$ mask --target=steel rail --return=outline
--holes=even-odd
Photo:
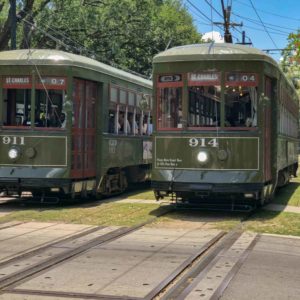
[[[238,239],[243,233],[242,227],[244,222],[248,220],[255,212],[255,210],[251,210],[246,216],[242,218],[239,224],[238,224],[231,230],[215,243],[211,245],[211,247],[207,249],[205,255],[200,256],[199,259],[195,260],[192,264],[188,269],[186,273],[182,274],[182,276],[176,283],[176,277],[174,280],[173,285],[166,286],[152,298],[156,299],[167,300],[172,299],[176,299],[180,300],[185,299],[185,296],[189,294],[196,283],[202,280],[219,259],[220,255],[224,254]],[[247,252],[248,253],[256,243],[251,242],[251,247],[248,247]],[[224,284],[222,281],[222,286],[224,286],[224,289],[220,290],[221,294],[227,286],[224,280]],[[245,260],[241,260],[241,264],[242,262]],[[255,241],[257,240],[255,237]],[[191,284],[191,280],[193,281]]]
[[[78,256],[85,251],[96,246],[105,244],[117,239],[130,233],[136,231],[141,228],[148,224],[152,223],[156,218],[168,213],[174,209],[172,207],[158,215],[154,218],[146,222],[141,223],[132,227],[122,227],[99,237],[97,237],[86,243],[74,249],[69,249],[48,259],[47,260],[28,267],[22,270],[11,275],[9,275],[0,279],[0,290],[7,291],[10,289],[12,289],[21,283],[27,281],[28,279],[38,275],[39,273],[66,261],[68,259],[74,258]],[[47,249],[51,247],[51,245],[47,245],[42,249],[36,249],[36,251],[31,252],[31,255],[26,253],[24,256],[18,257],[17,256],[16,260],[23,259],[27,257],[31,257],[33,252],[35,254],[39,252]],[[63,242],[60,239],[59,243]],[[10,263],[15,260],[10,260]]]
[[[89,234],[95,232],[104,228],[105,227],[96,227],[89,229],[67,237],[63,238],[57,239],[54,241],[42,244],[40,247],[36,246],[37,247],[33,247],[24,253],[23,251],[22,254],[17,254],[13,257],[9,259],[0,262],[0,267],[2,267],[13,263],[18,261],[22,259],[28,258],[38,254],[51,247],[54,247],[59,244],[72,241]],[[1,284],[1,280],[0,278],[0,282]]]

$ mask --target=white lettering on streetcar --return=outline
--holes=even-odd
[[[189,146],[192,147],[198,147],[196,146],[203,147],[209,147],[207,146],[214,147],[218,147],[218,142],[216,138],[211,139],[201,138],[190,138],[189,141]]]

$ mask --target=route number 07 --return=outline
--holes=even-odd
[[[189,141],[189,146],[192,147],[198,147],[196,146],[202,147],[206,147],[208,146],[213,147],[217,147],[218,145],[217,139],[215,138],[209,140],[204,138],[198,138],[200,139],[194,138],[190,138]]]
[[[25,145],[25,142],[24,137],[20,137],[19,135],[19,137],[15,136],[11,137],[7,136],[4,136],[2,139],[3,144],[8,145],[10,144],[15,145]]]

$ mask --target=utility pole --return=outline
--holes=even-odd
[[[224,0],[221,0],[222,8],[223,13],[224,23],[216,22],[213,23],[216,25],[220,25],[224,26],[224,39],[226,43],[232,43],[232,36],[230,30],[230,26],[232,27],[239,26],[243,26],[243,24],[241,23],[232,23],[230,22],[231,6],[227,6],[225,9]]]
[[[16,49],[16,30],[17,26],[16,9],[16,0],[10,0],[10,9],[11,27],[11,49],[14,50]]]

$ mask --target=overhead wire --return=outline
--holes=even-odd
[[[268,28],[273,30],[277,30],[279,32],[286,33],[288,32],[284,31],[274,28],[272,27],[282,28],[280,29],[285,29],[293,31],[297,31],[297,29],[288,27],[281,26],[270,23],[265,22],[264,24],[268,25],[270,26],[265,26]],[[234,13],[231,13],[234,15],[242,19],[246,20],[250,22],[258,25],[259,23],[260,25],[260,22],[256,20]]]
[[[279,14],[271,13],[271,12],[259,9],[256,10],[259,11],[269,15],[277,16],[278,17],[287,19],[297,21],[298,21],[299,23],[300,19],[291,17],[289,16],[284,16]],[[241,1],[237,0],[234,1],[237,2],[243,5],[249,7],[253,7],[249,5],[248,5],[245,3]]]
[[[26,19],[22,19],[21,22],[26,23],[26,24],[31,26],[45,35],[57,43],[65,47],[66,50],[73,50],[74,52],[82,54],[82,51],[79,49],[87,51],[85,53],[93,59],[96,59],[101,62],[108,64],[113,67],[117,68],[132,74],[143,78],[148,79],[148,77],[144,75],[119,65],[114,62],[109,60],[102,57],[101,58],[94,52],[84,47],[82,49],[75,46],[72,46],[69,44],[64,43],[64,42],[57,38],[53,35],[39,27],[34,23],[30,22]]]
[[[210,22],[211,25],[213,22],[213,20],[205,14],[195,5],[189,0],[186,0],[186,2],[190,4],[197,12],[201,14],[202,18],[201,16],[202,19],[203,17]],[[222,30],[223,33],[224,28],[220,25],[215,25],[221,30]],[[237,40],[239,40],[236,36],[232,36]]]
[[[254,11],[261,23],[265,30],[265,31],[269,37],[276,49],[277,48],[279,47],[277,45],[270,34],[261,18],[258,13],[252,1],[253,0],[249,0],[250,3]]]

